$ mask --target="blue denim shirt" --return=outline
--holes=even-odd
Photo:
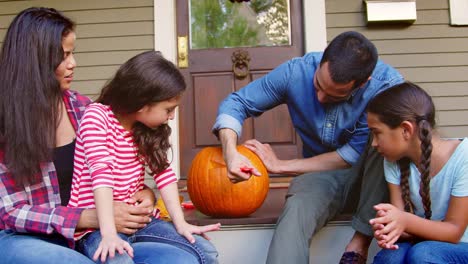
[[[403,78],[395,69],[381,61],[377,63],[370,80],[360,89],[356,89],[348,100],[334,104],[322,104],[318,101],[315,87],[313,82],[313,78],[322,58],[322,52],[312,52],[301,57],[292,59],[279,66],[263,77],[252,82],[240,90],[229,95],[220,105],[216,121],[212,130],[216,134],[219,129],[226,128],[233,129],[240,137],[243,122],[246,118],[259,116],[264,112],[281,104],[287,105],[293,124],[303,143],[303,157],[307,158],[320,154],[335,151],[348,163],[352,165],[356,163],[366,144],[369,131],[367,123],[366,105],[378,93],[396,84],[403,82]]]

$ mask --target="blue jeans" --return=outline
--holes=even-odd
[[[129,242],[134,250],[134,257],[133,259],[125,253],[121,255],[118,254],[112,259],[107,258],[106,263],[111,264],[136,263],[191,263],[214,264],[218,263],[217,257],[218,253],[212,244],[207,240],[200,236],[195,235],[196,242],[192,244],[184,237],[178,234],[173,224],[157,219],[153,219],[151,223],[144,228],[131,235],[118,234],[122,239]],[[97,230],[86,236],[77,242],[77,249],[85,255],[92,258],[99,245],[101,238],[100,232]],[[168,252],[150,254],[153,256],[147,256],[154,251],[150,248],[154,246],[160,248],[164,246]],[[144,256],[144,262],[140,259]],[[101,263],[99,260],[95,263]],[[144,250],[140,250],[143,246]]]
[[[407,242],[397,243],[399,250],[393,250],[383,249],[377,253],[373,263],[378,264],[382,263],[387,264],[414,263],[448,264],[463,263],[468,263],[468,243],[461,242],[457,244],[437,241],[425,241],[415,244]]]
[[[43,236],[17,233],[9,230],[7,231],[0,231],[0,252],[2,252],[0,258],[0,263],[30,264],[39,263],[37,264],[48,263],[52,264],[57,263],[64,263],[73,264],[75,263],[90,264],[94,263],[85,256],[68,247],[67,241],[63,237],[57,236]]]

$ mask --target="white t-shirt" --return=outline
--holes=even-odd
[[[451,196],[460,197],[464,197],[468,196],[468,139],[464,138],[462,142],[458,146],[450,158],[437,175],[432,178],[430,182],[430,191],[432,215],[431,220],[444,220],[446,214]],[[411,162],[410,167],[409,185],[410,187],[410,198],[414,205],[415,214],[424,218],[424,210],[421,197],[419,193],[420,179],[420,174],[415,164]],[[400,185],[400,169],[397,163],[391,162],[384,160],[384,168],[386,181],[393,184]],[[460,241],[463,242],[468,242],[468,227]]]

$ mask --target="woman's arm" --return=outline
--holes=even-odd
[[[60,203],[55,193],[50,176],[53,172],[52,165],[44,164],[42,171],[43,180],[35,184],[33,188],[29,187],[26,188],[17,186],[10,174],[7,170],[0,155],[0,229],[17,231],[18,232],[38,234],[49,234],[58,233],[62,235],[70,241],[73,241],[73,236],[83,208],[70,208],[62,206],[55,206]]]
[[[114,219],[116,228],[118,232],[131,235],[151,221],[150,217],[153,210],[153,206],[155,199],[153,191],[149,188],[145,187],[146,188],[136,193],[131,199],[140,204],[140,206],[135,206],[122,202],[113,202],[114,210]],[[96,209],[84,209],[81,214],[76,229],[86,229],[90,228],[94,229],[98,229],[99,227],[98,219]]]

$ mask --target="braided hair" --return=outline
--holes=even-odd
[[[421,158],[419,162],[419,169],[421,173],[421,179],[419,193],[422,199],[426,219],[430,219],[432,215],[430,193],[430,168],[432,148],[432,131],[435,126],[435,108],[431,97],[421,88],[414,83],[406,82],[401,84],[394,86],[377,95],[369,104],[367,110],[372,113],[377,115],[380,121],[384,123],[392,129],[398,127],[403,121],[409,121],[416,124],[417,134],[421,142]],[[400,184],[402,192],[402,197],[406,212],[414,212],[414,206],[410,199],[409,181],[410,169],[410,160],[405,157],[397,161],[400,168],[401,177]]]

